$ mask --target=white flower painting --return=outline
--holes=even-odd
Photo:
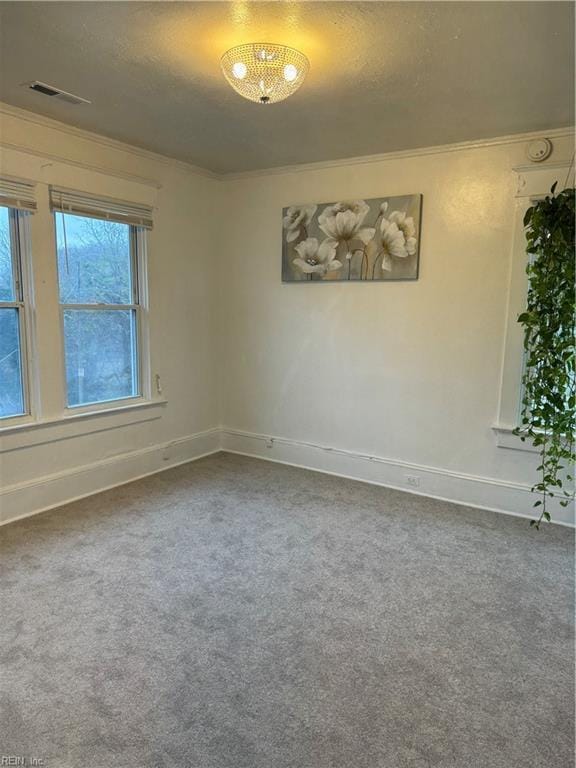
[[[282,278],[284,282],[373,281],[414,280],[418,278],[421,207],[422,195],[410,195],[363,200],[357,199],[344,200],[334,203],[295,205],[283,209]]]

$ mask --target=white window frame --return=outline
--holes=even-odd
[[[93,303],[89,304],[61,303],[58,285],[58,301],[59,311],[62,371],[61,376],[64,398],[64,410],[67,415],[79,415],[110,411],[111,409],[140,404],[148,404],[152,399],[149,346],[149,320],[147,262],[147,229],[128,223],[129,229],[129,237],[131,257],[132,283],[132,304],[122,304]],[[70,405],[68,401],[65,343],[64,314],[66,310],[75,310],[106,311],[115,310],[134,311],[136,319],[136,347],[135,374],[137,378],[136,395],[76,405]],[[61,212],[53,211],[54,233],[54,255],[57,261],[57,234],[56,221]],[[89,213],[83,213],[83,218],[90,218]]]
[[[20,208],[20,261],[24,294],[25,342],[21,350],[24,357],[28,414],[0,419],[0,462],[4,453],[20,449],[161,419],[165,413],[168,401],[163,394],[159,374],[151,375],[153,358],[150,335],[147,263],[148,259],[148,231],[152,229],[159,183],[109,175],[87,168],[47,162],[45,157],[22,157],[21,153],[6,148],[2,154],[2,177],[0,186],[5,208]],[[140,302],[139,342],[141,391],[139,397],[106,402],[85,408],[78,406],[67,408],[63,336],[61,332],[56,250],[55,220],[51,192],[54,188],[64,191],[64,203],[68,192],[84,198],[87,205],[95,205],[104,219],[120,214],[145,231],[139,232],[138,267]],[[20,182],[23,188],[2,184],[6,179]],[[21,177],[26,165],[26,178]]]
[[[567,164],[556,164],[521,166],[514,169],[517,174],[517,186],[514,215],[514,226],[512,250],[510,266],[505,339],[502,362],[501,381],[497,420],[493,427],[498,447],[534,452],[540,451],[529,440],[523,441],[513,433],[520,423],[522,388],[522,379],[524,362],[524,332],[522,327],[517,321],[518,316],[525,310],[528,287],[528,278],[526,273],[527,259],[525,230],[523,221],[526,210],[538,200],[548,195],[553,184],[557,181],[559,189],[574,183],[574,168]]]
[[[23,409],[23,413],[0,417],[0,428],[10,427],[25,423],[36,417],[38,406],[38,384],[35,363],[35,347],[32,267],[30,241],[30,221],[32,214],[10,206],[0,204],[8,210],[10,235],[12,276],[14,289],[14,301],[0,301],[0,308],[18,310],[18,321]]]

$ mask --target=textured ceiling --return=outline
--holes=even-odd
[[[568,2],[236,2],[0,2],[0,100],[221,173],[349,157],[570,125],[573,117],[574,5]],[[312,62],[309,76],[300,91],[285,102],[267,107],[247,102],[233,92],[220,73],[219,58],[231,45],[258,40],[285,43],[303,50]],[[19,84],[36,78],[90,99],[91,105],[71,106],[25,90]]]

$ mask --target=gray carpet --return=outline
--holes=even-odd
[[[2,574],[0,754],[42,758],[46,768],[567,768],[573,765],[573,534],[566,528],[548,526],[536,534],[525,521],[243,457],[219,454],[0,529]]]

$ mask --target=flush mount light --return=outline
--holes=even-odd
[[[268,43],[255,43],[236,46],[229,50],[222,56],[221,65],[224,75],[230,84],[241,96],[252,101],[263,104],[270,104],[284,100],[300,87],[309,69],[309,62],[305,55],[294,49],[286,46]]]

